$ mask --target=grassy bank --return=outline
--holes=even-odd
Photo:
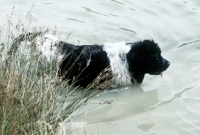
[[[27,19],[25,23],[18,21],[17,24],[12,24],[11,17],[8,17],[8,23],[6,27],[1,27],[0,42],[1,45],[0,50],[0,134],[5,135],[12,135],[25,134],[29,135],[34,134],[53,134],[62,134],[62,130],[59,123],[63,122],[68,123],[65,128],[65,132],[67,135],[70,131],[70,124],[74,117],[76,117],[74,112],[76,111],[86,104],[88,100],[92,98],[97,92],[93,91],[85,90],[77,92],[75,88],[68,85],[67,82],[63,82],[57,78],[58,65],[57,61],[53,61],[52,63],[42,63],[47,65],[41,68],[41,62],[44,62],[42,56],[35,50],[34,43],[28,35],[28,32],[37,33],[37,31],[45,31],[40,29],[32,28],[30,24],[32,23],[31,19],[31,11],[27,15]],[[31,47],[27,49],[22,53],[18,50],[23,40],[25,47],[29,43]],[[20,34],[24,35],[23,38],[17,38]]]

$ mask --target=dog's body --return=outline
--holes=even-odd
[[[160,74],[169,67],[170,63],[161,56],[161,51],[158,45],[152,40],[147,40],[131,43],[126,43],[122,42],[118,43],[107,43],[103,45],[86,45],[78,46],[63,42],[52,36],[42,36],[36,37],[36,43],[40,52],[46,57],[49,62],[51,62],[51,59],[55,57],[55,53],[58,53],[59,68],[58,75],[60,77],[64,80],[68,80],[72,84],[83,87],[89,87],[97,86],[97,88],[102,89],[108,88],[112,86],[121,86],[133,83],[142,83],[145,74],[148,73],[154,75],[158,75]],[[52,47],[54,49],[48,49]]]
[[[60,77],[63,77],[64,81],[66,79],[68,79],[70,83],[75,83],[75,84],[83,87],[87,87],[100,73],[102,71],[107,67],[109,66],[109,62],[110,63],[106,53],[103,49],[103,46],[93,45],[94,46],[87,45],[79,46],[75,46],[71,44],[65,43],[62,42],[61,45],[63,46],[62,53],[62,58],[59,60],[62,60],[59,68],[59,72],[58,72]]]
[[[59,71],[59,76],[63,76],[71,81],[75,80],[75,84],[85,87],[89,85],[106,67],[110,66],[112,76],[107,78],[111,80],[111,85],[117,86],[121,86],[133,83],[142,83],[145,74],[147,73],[155,75],[161,74],[165,70],[167,69],[170,64],[168,61],[162,58],[160,49],[157,44],[152,41],[148,40],[144,40],[144,41],[132,43],[127,44],[123,42],[119,43],[107,43],[103,45],[91,45],[75,46],[67,43],[63,43],[63,47],[62,51],[63,57],[63,61],[60,66]],[[100,83],[104,83],[104,81],[109,81],[105,79],[100,81]],[[68,73],[63,73],[66,72]]]
[[[103,73],[105,68],[109,68],[107,69],[112,72],[107,72],[108,76],[103,78],[98,78],[100,79],[98,83],[103,83],[106,81],[110,80],[111,85],[116,86],[116,85],[120,86],[130,84],[131,82],[131,77],[128,70],[128,66],[127,62],[126,55],[130,49],[130,46],[126,45],[124,42],[118,43],[112,44],[114,43],[107,43],[104,45],[89,45],[75,46],[71,44],[61,42],[62,47],[63,45],[62,54],[63,58],[61,59],[63,60],[60,65],[59,71],[59,75],[64,77],[64,79],[69,79],[70,83],[73,79],[76,84],[84,87],[88,86],[91,82],[93,82],[95,78],[101,74],[106,74],[104,73]]]

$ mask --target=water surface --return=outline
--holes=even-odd
[[[160,46],[162,50],[162,55],[171,62],[169,69],[164,73],[163,77],[146,75],[142,85],[135,85],[114,89],[107,91],[100,97],[90,102],[80,113],[82,113],[74,120],[73,129],[81,128],[75,132],[80,135],[85,126],[86,133],[93,134],[97,133],[100,135],[134,135],[198,135],[200,132],[200,93],[200,32],[199,26],[200,22],[200,1],[196,0],[170,0],[166,1],[156,0],[101,0],[72,0],[74,1],[59,0],[59,2],[55,0],[31,0],[27,1],[21,0],[1,0],[1,4],[0,13],[1,18],[0,25],[4,27],[7,19],[7,15],[13,10],[13,21],[20,19],[25,19],[25,15],[29,12],[34,2],[32,11],[33,17],[37,22],[34,23],[35,26],[44,26],[52,30],[56,28],[58,32],[62,33],[61,39],[76,44],[102,44],[106,42],[120,42],[118,41],[133,42],[145,39],[154,39]],[[73,32],[69,39],[66,40],[67,34]]]

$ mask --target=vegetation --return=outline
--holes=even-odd
[[[39,34],[37,31],[47,31],[42,28],[37,29],[31,27],[32,20],[31,10],[27,15],[26,20],[23,24],[21,20],[18,21],[16,25],[12,23],[12,12],[8,19],[8,25],[5,27],[0,27],[0,97],[0,134],[5,135],[12,135],[25,134],[29,135],[34,134],[55,134],[70,133],[70,123],[76,115],[76,111],[86,104],[88,100],[94,96],[98,91],[93,91],[88,89],[79,91],[75,88],[62,81],[57,77],[58,65],[57,61],[53,61],[52,63],[46,63],[45,67],[41,68],[42,57],[35,49],[34,43],[32,39]],[[19,48],[22,42],[25,47],[28,43],[31,47],[26,50],[24,49],[25,53],[21,53]],[[66,124],[66,131],[62,131],[60,124],[63,120]],[[29,32],[33,33],[31,37]],[[18,35],[22,33],[22,36]],[[53,34],[55,34],[54,30]]]

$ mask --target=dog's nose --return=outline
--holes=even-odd
[[[171,63],[168,61],[167,65],[169,66]]]
[[[166,60],[165,64],[168,68],[169,67],[171,63],[170,62]]]
[[[171,63],[165,59],[163,57],[163,65],[166,65],[164,66],[169,67]]]

